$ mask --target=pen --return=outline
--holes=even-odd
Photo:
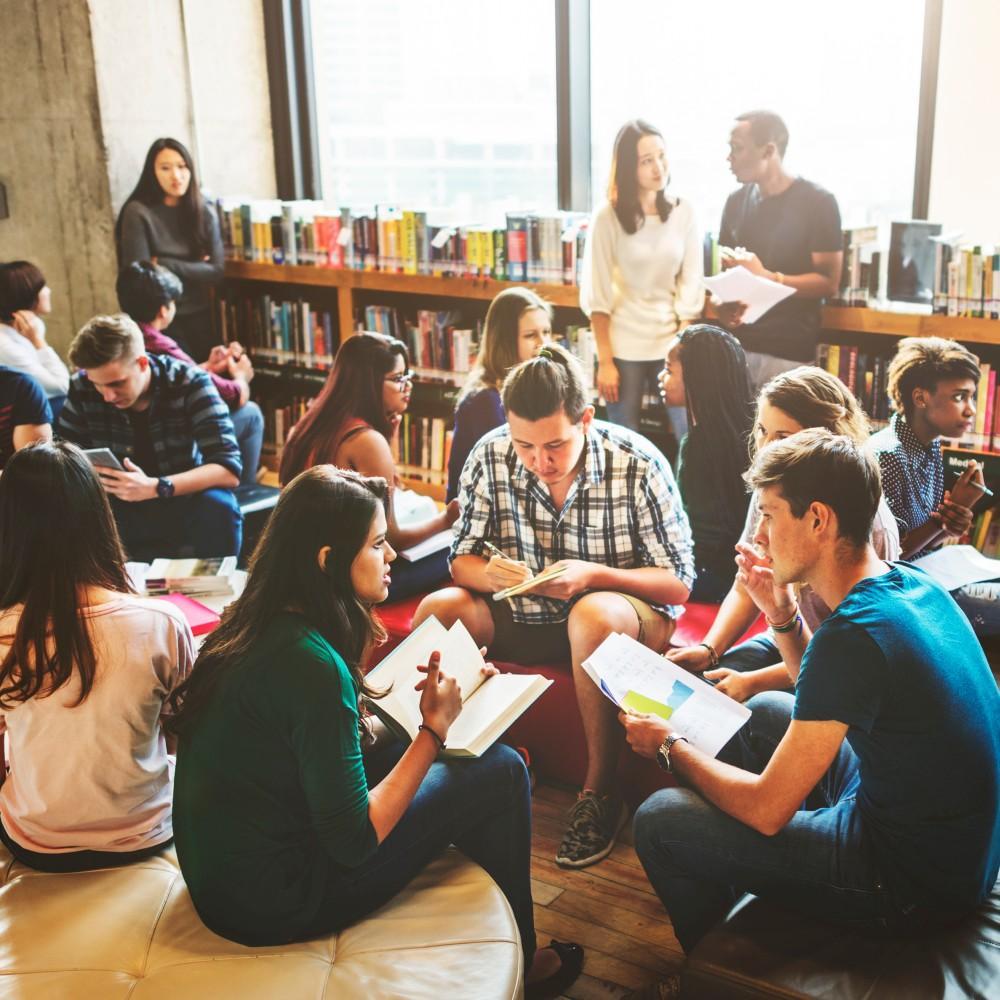
[[[985,495],[989,497],[994,497],[994,492],[985,485],[971,479],[968,484],[979,490]]]
[[[507,556],[501,550],[487,540],[483,540],[483,545],[492,553],[497,556],[506,559],[511,558]]]

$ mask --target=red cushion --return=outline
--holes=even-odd
[[[685,610],[679,620],[671,641],[672,646],[684,646],[697,644],[703,639],[714,621],[720,606],[715,604],[689,602],[684,606]],[[765,631],[766,625],[762,615],[755,622],[739,640],[744,641]]]

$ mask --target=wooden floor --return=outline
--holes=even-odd
[[[630,825],[626,826],[612,853],[604,861],[582,870],[560,869],[553,860],[565,827],[565,818],[576,793],[539,783],[533,799],[532,883],[538,944],[544,947],[552,937],[581,944],[585,950],[584,972],[565,994],[574,1000],[593,1000],[618,997],[678,971],[683,955],[665,911],[649,885],[633,847]]]

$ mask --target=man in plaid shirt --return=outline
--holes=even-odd
[[[80,330],[70,347],[69,358],[77,368],[57,424],[59,435],[85,448],[109,448],[124,466],[124,471],[102,466],[97,470],[108,493],[122,540],[130,557],[138,560],[189,555],[204,557],[239,555],[243,521],[232,489],[238,485],[241,469],[240,455],[229,413],[205,371],[168,357],[146,355],[141,331],[131,318],[120,314],[95,317]]]
[[[561,865],[580,868],[606,857],[628,815],[624,802],[612,790],[622,738],[615,707],[594,685],[580,665],[611,632],[623,632],[659,652],[667,647],[680,605],[687,601],[694,578],[693,547],[688,523],[668,462],[647,440],[624,428],[595,420],[578,363],[561,347],[549,346],[511,372],[503,387],[503,400],[508,423],[483,437],[465,463],[459,493],[461,509],[451,553],[452,574],[456,585],[425,598],[414,619],[415,626],[433,613],[446,627],[460,618],[479,644],[487,646],[492,657],[528,664],[570,659],[588,747],[588,770],[556,860]],[[490,595],[552,567],[561,574],[520,596],[495,603]]]

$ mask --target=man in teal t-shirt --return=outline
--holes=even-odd
[[[687,952],[746,890],[814,915],[877,930],[899,931],[958,919],[984,901],[995,883],[1000,861],[1000,694],[969,623],[947,592],[917,568],[880,561],[870,543],[871,525],[881,492],[876,460],[847,439],[814,428],[763,449],[746,478],[757,491],[761,517],[755,538],[758,551],[741,548],[739,577],[765,614],[796,687],[794,696],[777,692],[751,699],[752,718],[717,761],[700,752],[658,718],[622,718],[633,750],[656,758],[686,786],[657,792],[640,808],[635,821],[635,848]],[[807,583],[834,611],[805,646],[792,583]]]

